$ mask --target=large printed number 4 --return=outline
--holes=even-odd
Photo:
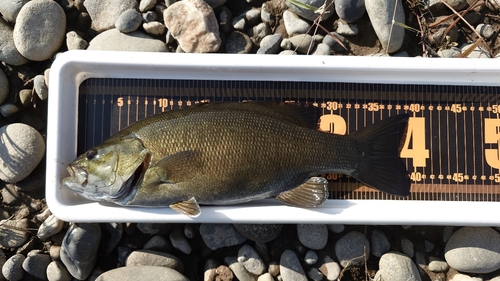
[[[400,153],[400,157],[405,158],[411,158],[413,161],[413,167],[426,167],[426,161],[429,157],[429,151],[426,147],[425,130],[425,117],[410,117],[408,122],[407,135],[402,149]]]

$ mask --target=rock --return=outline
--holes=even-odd
[[[22,56],[16,48],[14,41],[13,32],[12,28],[0,17],[0,50],[2,50],[0,53],[0,60],[10,65],[18,66],[26,63],[29,61],[24,57]],[[5,2],[0,0],[0,5]]]
[[[216,280],[216,269],[220,264],[219,262],[213,259],[209,259],[205,262],[204,269],[204,281],[211,281]]]
[[[427,6],[431,13],[435,14],[440,12],[445,9],[447,9],[446,5],[445,5],[440,1],[442,0],[428,0],[424,1],[427,2]],[[465,0],[445,0],[445,2],[451,6],[451,7],[457,11],[459,11],[463,9],[467,5],[467,1]]]
[[[258,281],[274,281],[274,279],[270,273],[265,273],[261,275],[260,275],[257,280]]]
[[[303,269],[297,256],[293,251],[289,250],[285,250],[282,254],[280,258],[280,270],[281,276],[283,281],[307,281],[307,277]]]
[[[5,263],[2,268],[2,273],[5,278],[10,281],[17,281],[22,279],[24,275],[24,271],[22,267],[23,261],[24,263],[25,257],[21,254],[16,254],[12,256],[11,256]]]
[[[409,240],[405,238],[404,237],[401,241],[401,248],[403,253],[408,256],[408,257],[413,258],[414,252],[414,248],[413,243]]]
[[[307,265],[312,265],[316,263],[318,261],[318,257],[315,251],[311,250],[308,250],[305,255],[304,260]]]
[[[129,9],[136,9],[137,5],[137,0],[86,0],[83,4],[85,7],[92,20],[92,28],[100,33],[106,30],[113,28],[116,21],[120,15],[124,12]]]
[[[326,225],[322,224],[297,224],[297,233],[299,241],[306,247],[310,249],[316,250],[320,250],[325,247],[328,240],[328,230]]]
[[[187,239],[184,235],[182,226],[180,225],[176,225],[178,226],[175,226],[169,237],[173,247],[178,250],[184,253],[185,254],[190,254],[192,250],[188,240]]]
[[[215,273],[216,275],[215,280],[226,281],[228,281],[233,280],[234,276],[234,275],[230,268],[224,265],[221,265],[216,268]]]
[[[19,12],[24,5],[30,1],[31,0],[2,0],[4,1],[0,1],[0,14],[8,21],[15,24],[17,16]]]
[[[439,273],[443,272],[447,272],[449,268],[449,265],[443,260],[439,258],[433,257],[429,257],[429,262],[428,269],[433,272]]]
[[[306,5],[314,7],[319,8],[325,5],[325,12],[322,17],[322,20],[325,20],[331,17],[333,14],[334,5],[332,4],[333,0],[327,0],[329,1],[321,0],[296,0],[299,2]],[[296,5],[289,1],[284,1],[289,8],[289,10],[302,17],[308,20],[313,21],[317,19],[320,14],[314,12],[313,10],[300,7]]]
[[[311,54],[312,55],[330,55],[331,51],[330,47],[327,45],[323,43],[319,43]]]
[[[415,254],[415,256],[414,261],[421,276],[423,276],[426,274],[424,269],[426,266],[427,265],[425,257],[423,253],[418,251]]]
[[[444,257],[449,266],[461,272],[482,274],[485,273],[489,273],[500,269],[500,234],[491,228],[487,227],[463,227],[454,233],[446,243]]]
[[[142,18],[144,22],[149,22],[156,21],[158,20],[158,16],[155,12],[151,11],[149,11],[142,14]],[[116,28],[116,24],[115,22],[115,26]]]
[[[235,229],[242,235],[250,240],[257,242],[266,243],[271,241],[277,238],[281,232],[282,228],[283,228],[283,224],[234,224]]]
[[[149,10],[153,8],[156,5],[157,1],[158,0],[141,0],[139,4],[139,10],[140,12],[144,12]]]
[[[121,239],[123,234],[123,224],[121,223],[102,223],[101,226],[101,230],[103,234],[102,236],[107,238],[107,240],[101,241],[101,245],[104,245],[103,249],[102,249],[104,253],[111,253],[116,246],[117,246]]]
[[[482,47],[477,45],[467,57],[468,58],[491,58],[489,52]],[[461,48],[462,53],[463,53],[469,50],[473,45],[474,44],[470,44],[466,45],[463,45]]]
[[[61,245],[60,258],[72,276],[81,280],[86,279],[90,274],[95,264],[97,257],[97,253],[101,236],[101,229],[98,223],[75,223],[70,226],[65,235]]]
[[[62,230],[65,222],[59,219],[54,215],[50,215],[40,226],[37,233],[37,236],[43,241]]]
[[[378,229],[374,229],[372,233],[371,240],[371,252],[374,256],[379,257],[380,257],[384,254],[390,251],[391,246],[389,241],[383,232]]]
[[[255,26],[251,29],[249,30],[248,34],[253,42],[255,43],[253,44],[259,45],[263,38],[271,34],[272,34],[272,32],[269,26],[265,23],[259,23],[259,24]]]
[[[343,236],[336,242],[335,247],[335,252],[340,263],[342,267],[354,266],[359,265],[363,265],[368,258],[370,254],[370,244],[366,237],[362,233],[355,231],[351,231]]]
[[[164,16],[165,24],[173,36],[179,43],[179,44],[184,51],[190,53],[201,53],[216,52],[219,48],[221,44],[221,40],[219,36],[219,25],[211,7],[202,0],[185,0],[173,4],[164,11]]]
[[[88,42],[86,41],[79,35],[74,31],[71,31],[66,34],[66,44],[68,48],[68,50],[85,50],[88,46]]]
[[[292,50],[296,50],[298,52],[306,54],[311,53],[315,46],[315,43],[311,35],[307,34],[302,34],[300,35],[296,35],[290,38],[289,39],[290,42],[292,46]]]
[[[225,257],[224,261],[229,267],[233,273],[239,281],[256,281],[256,280],[255,276],[248,272],[244,266],[242,265],[244,264],[239,263],[236,257],[228,256],[229,257]]]
[[[22,265],[23,269],[29,274],[43,280],[47,279],[47,275],[46,273],[48,265],[51,263],[51,259],[49,255],[39,253],[39,250],[35,250],[28,253],[28,254]]]
[[[232,24],[233,16],[230,10],[225,6],[224,6],[222,7],[221,7],[219,12],[218,17],[219,22],[220,30],[221,31],[226,34],[232,31]]]
[[[448,280],[453,281],[482,281],[484,280],[480,277],[473,277],[463,274],[457,273],[450,279]],[[492,279],[491,279],[488,281],[496,281]]]
[[[57,261],[61,260],[60,259],[60,248],[62,248],[58,245],[51,245],[49,249],[49,254],[52,260]]]
[[[242,16],[237,16],[239,17],[234,17],[232,20],[232,25],[235,30],[242,31],[242,33],[245,29],[246,25],[246,21],[244,17]]]
[[[195,225],[187,223],[188,224],[184,224],[183,231],[185,237],[190,239],[195,237],[197,233],[197,229]]]
[[[345,23],[342,21],[337,21],[338,25],[336,30],[336,34],[337,33],[341,35],[353,36],[358,34],[358,28],[356,24],[349,23]]]
[[[213,8],[215,8],[221,6],[225,4],[227,0],[206,0],[204,1]]]
[[[375,280],[393,281],[405,280],[406,281],[422,281],[418,270],[416,266],[410,258],[403,254],[395,252],[390,252],[385,254],[380,258],[379,263],[379,271],[376,272]]]
[[[336,262],[329,257],[331,256],[326,255],[323,260],[323,262],[319,269],[322,273],[325,277],[326,276],[327,280],[336,280],[339,278],[341,270],[340,265]]]
[[[450,28],[454,21],[452,18],[446,20],[446,16],[436,17],[435,22],[441,22],[437,26],[433,27],[430,31],[429,37],[428,37],[431,43],[439,46],[446,42],[451,43],[457,41],[459,33],[458,26],[454,25]]]
[[[3,71],[3,70],[0,69],[0,104],[1,104],[7,99],[9,91],[9,83],[7,77]]]
[[[324,275],[316,268],[313,267],[312,269],[311,267],[307,274],[308,277],[314,281],[319,281],[323,280]]]
[[[142,233],[147,234],[155,234],[162,235],[169,234],[171,230],[172,230],[174,226],[173,224],[161,223],[139,223],[138,222],[137,227]]]
[[[321,42],[329,46],[332,51],[337,52],[344,52],[347,50],[335,40],[333,36],[337,39],[347,48],[348,44],[348,42],[344,37],[339,34],[335,32],[331,32],[331,35],[326,35]]]
[[[246,241],[246,238],[237,231],[233,225],[229,224],[207,224],[205,223],[201,225],[199,230],[203,240],[209,249],[215,250],[219,248],[232,246],[240,244]]]
[[[184,271],[184,266],[181,260],[174,256],[170,254],[151,250],[136,250],[129,255],[126,260],[126,266],[159,266],[171,268],[181,273]]]
[[[275,26],[276,22],[276,16],[273,14],[275,13],[273,8],[271,7],[273,6],[266,2],[262,4],[261,9],[261,20],[271,26]]]
[[[392,26],[393,18],[394,15],[394,21],[405,24],[405,16],[401,0],[365,0],[366,10],[376,34],[380,42],[385,53],[393,53],[399,50],[402,46],[405,32],[403,27],[396,25]],[[396,12],[393,11],[396,7]]]
[[[45,143],[43,138],[40,133],[30,126],[20,123],[13,123],[0,128],[0,138],[2,145],[0,148],[0,179],[6,182],[15,183],[25,178],[33,171],[43,158],[45,150]]]
[[[295,51],[291,50],[284,50],[280,52],[279,55],[297,55],[297,53]]]
[[[161,23],[157,21],[151,21],[153,22],[148,22],[143,24],[143,28],[145,32],[151,35],[155,36],[159,36],[165,33],[166,27]]]
[[[46,100],[48,96],[48,89],[46,83],[45,85],[45,80],[43,75],[38,75],[36,76],[35,76],[33,81],[34,89],[41,101],[42,100]]]
[[[50,281],[71,281],[72,277],[62,263],[58,261],[52,261],[47,267],[46,271],[47,279]]]
[[[477,24],[476,30],[478,33],[486,39],[489,39],[494,33],[495,32],[493,26],[488,24],[479,24],[478,26]]]
[[[453,47],[449,49],[438,50],[437,54],[441,57],[444,58],[456,58],[461,54],[461,50],[460,49],[456,47]]]
[[[153,235],[143,247],[144,250],[153,250],[163,252],[170,252],[173,248],[173,247],[169,241],[164,238],[164,236],[158,235]]]
[[[248,245],[243,245],[239,250],[237,259],[239,263],[243,265],[247,271],[251,273],[256,275],[260,275],[264,273],[266,269],[266,265],[255,249]]]
[[[257,50],[257,54],[276,54],[278,53],[280,49],[280,45],[283,38],[281,34],[275,34],[271,35],[268,35],[261,40],[259,49]]]
[[[424,242],[425,248],[427,253],[428,253],[432,252],[435,246],[436,245],[432,242],[426,239]]]
[[[335,0],[334,5],[335,3],[335,10],[338,16],[347,23],[351,23],[356,21],[362,17],[366,10],[365,7],[365,0]]]
[[[16,105],[12,104],[8,103],[10,104],[4,104],[0,105],[0,114],[5,117],[10,117],[16,113],[19,112],[19,108]]]
[[[310,27],[311,27],[311,24],[305,20],[302,19],[292,12],[288,10],[286,10],[283,14],[283,19],[285,27],[286,30],[288,35],[291,36],[298,34],[304,34],[308,32]]]
[[[238,31],[234,31],[228,36],[226,44],[226,51],[227,53],[236,54],[247,54],[251,51],[253,44],[251,40],[247,35],[243,33]]]
[[[180,273],[173,269],[167,267],[155,266],[134,266],[130,267],[122,267],[107,271],[98,276],[95,281],[130,281],[143,280],[166,281],[189,281],[189,279]],[[144,277],[147,276],[147,279]]]
[[[125,34],[116,29],[111,29],[100,34],[90,41],[88,50],[98,50],[121,51],[157,52],[167,52],[168,50],[164,42],[153,38],[139,31],[136,31],[131,33]]]
[[[137,30],[141,24],[142,23],[142,19],[141,15],[137,10],[133,9],[129,9],[122,12],[118,17],[114,24],[114,25],[120,32],[125,33],[129,33]]]
[[[329,230],[333,232],[334,233],[338,233],[336,234],[343,232],[345,228],[346,227],[342,224],[329,224],[327,225],[328,229]]]
[[[23,6],[19,13],[14,27],[13,36],[14,42],[17,49],[21,55],[30,60],[37,61],[43,61],[52,57],[61,46],[64,41],[66,22],[66,16],[63,10],[55,1],[49,0],[32,0]]]
[[[452,235],[454,231],[455,226],[445,226],[443,229],[443,233],[442,238],[443,236],[443,242],[447,242]]]

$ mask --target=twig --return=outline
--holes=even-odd
[[[385,52],[387,55],[388,53],[388,49],[391,41],[393,28],[395,24],[395,17],[397,8],[398,0],[395,0],[394,10],[393,15],[391,27],[389,35],[389,37]]]

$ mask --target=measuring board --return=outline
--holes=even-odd
[[[500,86],[466,86],[317,82],[209,80],[92,78],[85,81],[79,86],[78,115],[78,155],[129,125],[146,117],[166,111],[192,106],[199,103],[212,102],[272,101],[290,103],[309,108],[313,111],[320,131],[338,134],[347,134],[392,115],[406,113],[410,115],[406,139],[400,155],[405,160],[412,183],[410,196],[403,198],[392,196],[365,186],[350,177],[334,174],[324,176],[330,181],[330,199],[414,200],[445,201],[500,201]]]

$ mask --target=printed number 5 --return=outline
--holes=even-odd
[[[405,142],[400,154],[401,158],[409,158],[413,159],[413,167],[426,167],[426,161],[429,157],[429,151],[426,147],[425,130],[425,117],[410,117],[408,123],[407,134]]]
[[[485,135],[484,140],[485,144],[500,144],[500,119],[492,118],[485,118],[484,123],[485,131]],[[486,161],[491,167],[496,169],[500,169],[500,158],[499,151],[500,147],[496,147],[498,148],[485,149],[485,157]]]

